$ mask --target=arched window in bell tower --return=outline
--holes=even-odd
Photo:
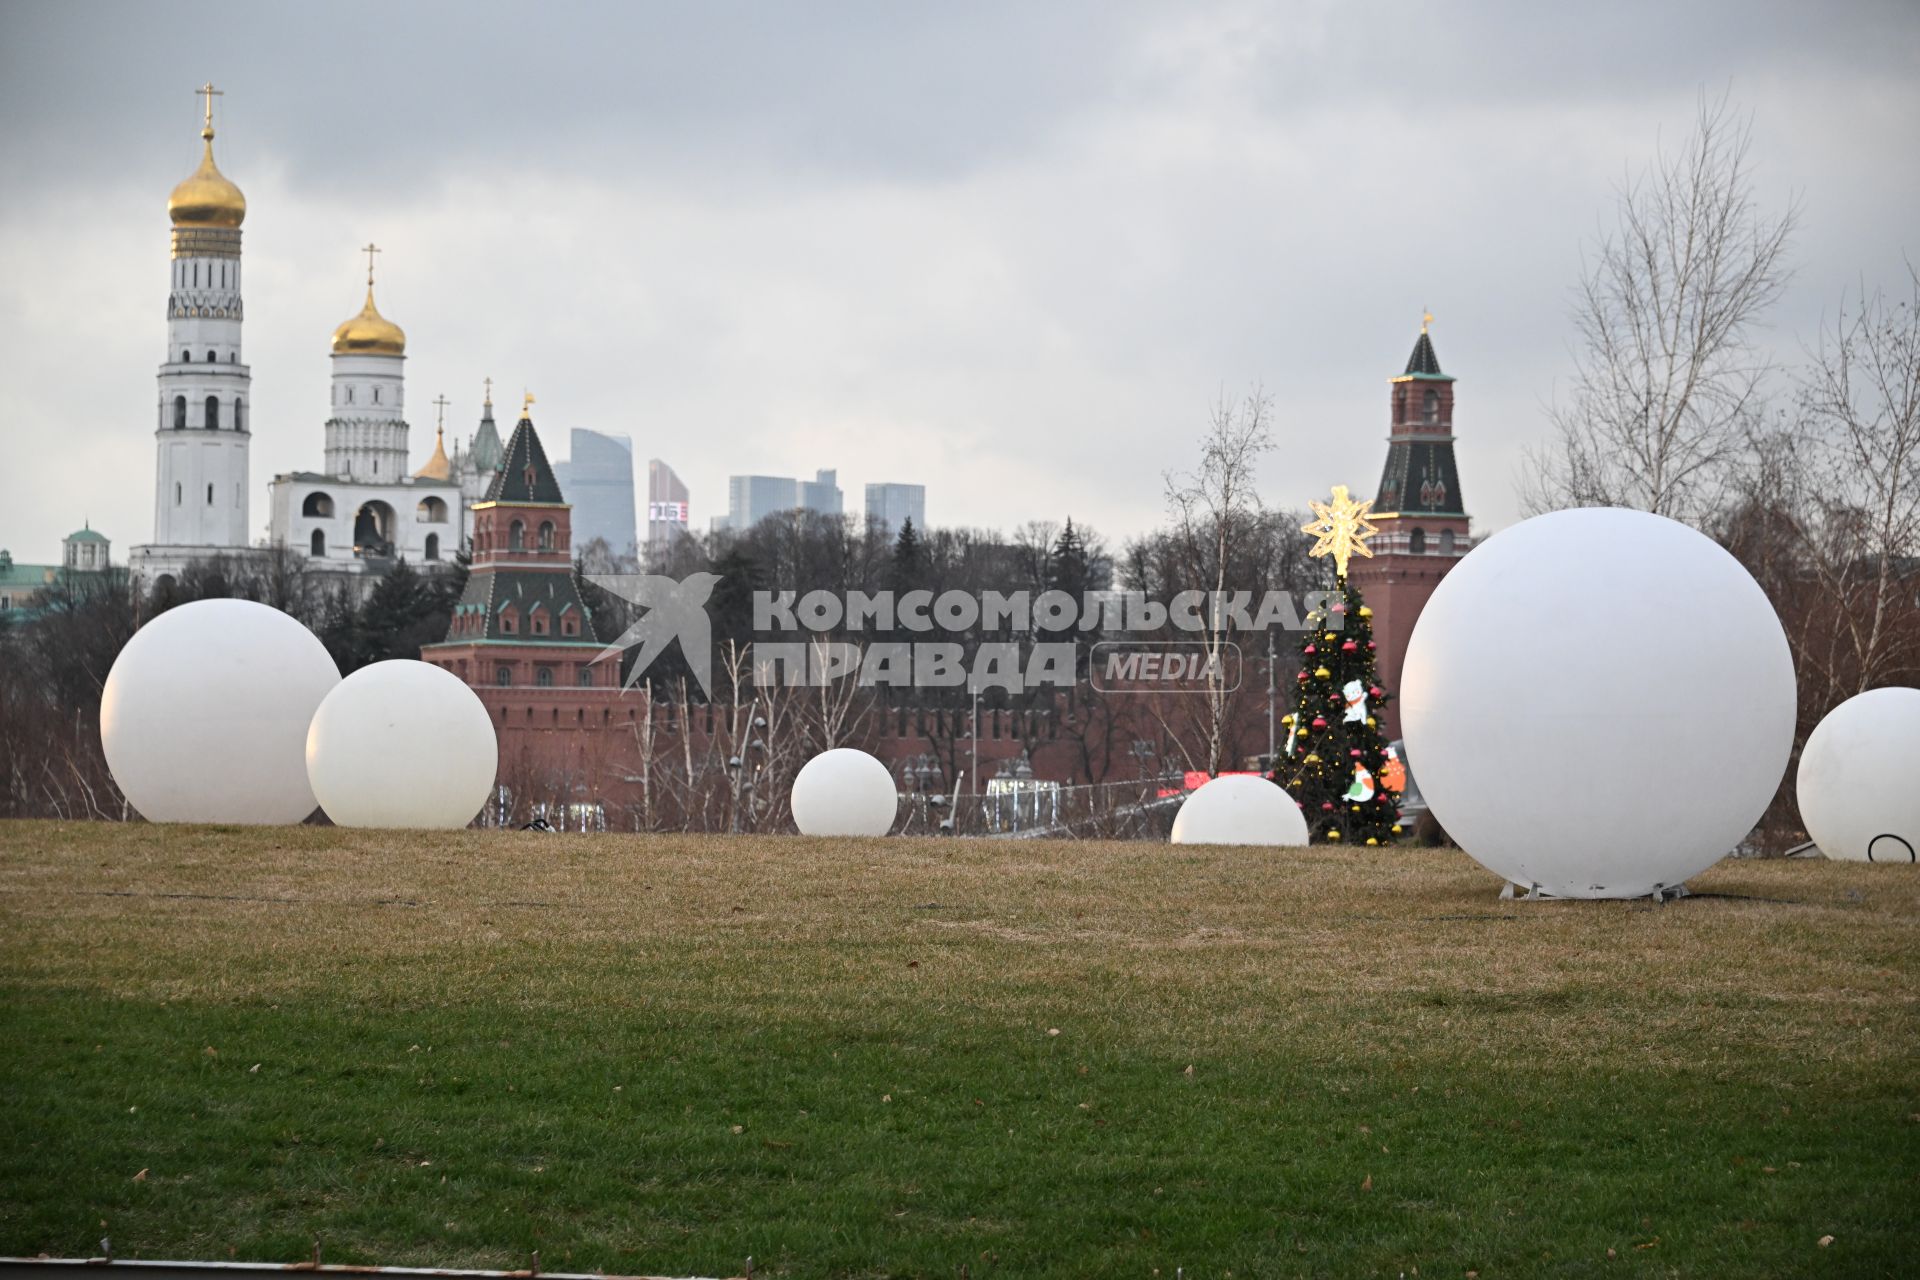
[[[1439,416],[1439,393],[1431,388],[1424,392],[1422,404],[1423,421],[1428,424],[1437,423]]]
[[[525,550],[525,527],[522,521],[516,519],[511,523],[509,531],[509,549],[515,551]]]
[[[207,396],[205,403],[205,418],[204,427],[208,430],[219,430],[219,402],[217,396]]]
[[[207,353],[206,362],[211,364],[217,362],[217,353],[213,350],[210,349]]]
[[[1409,552],[1417,555],[1426,553],[1426,535],[1424,529],[1414,528],[1409,535]]]
[[[233,428],[236,432],[245,430],[244,419],[244,401],[236,397],[233,413]]]
[[[187,402],[184,395],[175,396],[173,408],[173,428],[177,430],[185,430],[187,423]]]

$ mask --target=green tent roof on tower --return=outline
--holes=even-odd
[[[1427,329],[1424,324],[1405,368],[1403,377],[1421,380],[1454,381],[1452,377],[1443,373]]]
[[[564,504],[565,500],[530,418],[523,414],[506,445],[503,464],[494,474],[485,495],[485,501],[491,502],[547,504],[556,505]]]
[[[471,442],[470,453],[474,466],[483,474],[497,471],[502,464],[503,451],[493,415],[493,407],[489,392],[483,406],[483,414],[477,430]]]

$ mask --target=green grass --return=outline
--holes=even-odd
[[[758,1272],[806,1276],[1027,1276],[1556,1275],[1912,1275],[1920,1243],[1920,877],[1910,869],[1822,863],[1726,864],[1695,883],[1713,894],[1673,904],[1495,902],[1498,881],[1458,855],[1405,850],[1260,852],[1107,844],[444,835],[0,823],[0,1073],[10,1138],[0,1147],[0,1254],[88,1255],[104,1233],[121,1256],[299,1260],[320,1235],[328,1262],[519,1267],[536,1248],[546,1269],[732,1276],[752,1254]]]

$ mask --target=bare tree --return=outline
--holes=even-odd
[[[1260,457],[1273,449],[1271,398],[1256,386],[1237,404],[1221,396],[1214,405],[1201,445],[1199,465],[1191,472],[1166,474],[1166,496],[1173,523],[1171,536],[1187,569],[1203,576],[1203,580],[1185,584],[1186,588],[1211,591],[1216,602],[1228,587],[1238,544],[1258,542],[1267,517],[1255,487],[1255,471]],[[1231,699],[1235,686],[1225,663],[1230,627],[1216,609],[1208,615],[1202,641],[1207,659],[1204,690],[1204,766],[1208,773],[1219,773],[1225,751]]]
[[[1807,512],[1812,565],[1824,596],[1826,645],[1810,645],[1801,656],[1803,677],[1823,678],[1833,702],[1881,684],[1920,677],[1920,620],[1915,607],[1920,550],[1920,274],[1910,264],[1907,297],[1895,303],[1879,292],[1862,292],[1854,307],[1843,305],[1831,329],[1823,329],[1799,385],[1802,424],[1816,456]]]
[[[1572,317],[1579,342],[1570,393],[1549,410],[1556,438],[1529,456],[1521,496],[1529,512],[1592,505],[1629,506],[1696,523],[1713,510],[1724,473],[1756,419],[1768,364],[1752,343],[1752,330],[1791,276],[1785,252],[1798,215],[1794,204],[1776,216],[1761,211],[1753,191],[1750,120],[1735,115],[1725,95],[1701,101],[1693,134],[1678,152],[1659,151],[1644,173],[1616,189],[1616,227],[1601,237],[1578,288]]]

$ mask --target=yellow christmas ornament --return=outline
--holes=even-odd
[[[1332,487],[1332,503],[1310,502],[1315,519],[1301,527],[1302,531],[1314,535],[1317,541],[1308,554],[1315,558],[1330,555],[1334,558],[1338,577],[1346,578],[1349,559],[1354,555],[1370,558],[1373,554],[1365,542],[1379,532],[1369,519],[1371,500],[1353,502],[1345,485]]]
[[[1400,834],[1404,831],[1400,824],[1396,823],[1391,828],[1392,833],[1396,834]]]
[[[1377,723],[1374,717],[1369,716],[1366,720],[1366,723],[1369,728],[1377,728]]]
[[[1315,754],[1309,754],[1303,758],[1302,764],[1312,764],[1319,763],[1320,758]],[[1303,729],[1302,734],[1306,732]]]
[[[1358,616],[1364,619],[1369,619],[1373,616],[1373,612],[1369,606],[1362,605],[1358,611]]]
[[[1338,841],[1341,837],[1341,833],[1336,829],[1328,832],[1328,839],[1332,841]]]
[[[1315,674],[1316,677],[1322,679],[1330,678],[1331,673],[1328,668],[1323,666],[1316,669]]]
[[[1379,842],[1378,842],[1377,838],[1369,837],[1366,843],[1370,846],[1377,846]]]
[[[1332,641],[1338,638],[1335,632],[1329,631],[1324,633],[1323,638],[1328,641]]]

